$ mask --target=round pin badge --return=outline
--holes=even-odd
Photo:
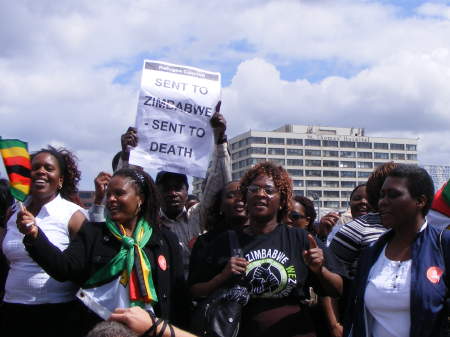
[[[436,266],[431,266],[433,267],[429,267],[426,274],[428,279],[431,283],[435,284],[439,282],[441,277],[443,273],[443,270]]]
[[[162,255],[161,254],[158,258],[158,264],[161,270],[165,271],[167,268],[167,262],[164,256]]]

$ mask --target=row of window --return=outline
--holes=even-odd
[[[287,166],[321,167],[349,168],[371,169],[381,164],[381,163],[366,162],[358,161],[347,161],[327,160],[293,159],[271,158],[248,158],[239,161],[235,161],[232,165],[232,169],[235,170],[249,166],[252,166],[260,162],[268,161],[272,161],[280,165]],[[400,158],[396,158],[397,160]]]
[[[313,196],[309,195],[308,197],[313,200],[314,200],[314,205],[316,206],[330,208],[336,208],[334,209],[341,208],[348,208],[349,206],[349,201],[327,201],[317,200],[317,196],[315,201],[314,199],[315,196]],[[303,190],[296,190],[295,189],[294,194],[300,196],[304,196],[305,194]]]
[[[342,171],[314,170],[292,169],[286,169],[290,175],[296,177],[324,177],[359,178],[367,179],[370,176],[371,172]],[[233,173],[233,180],[237,180],[241,178],[246,170],[244,170],[237,172]],[[233,167],[234,170],[245,167],[246,166],[238,167]]]
[[[252,154],[271,155],[303,156],[312,157],[330,157],[353,158],[375,159],[408,160],[417,160],[417,154],[392,153],[378,152],[367,152],[345,151],[339,151],[299,149],[270,148],[260,147],[251,147],[232,154],[232,159],[235,160]]]
[[[374,162],[368,162],[340,161],[326,160],[314,160],[292,159],[288,159],[285,161],[282,159],[275,158],[269,160],[278,162],[278,164],[290,166],[320,167],[352,168],[356,168],[371,169],[374,167]],[[233,171],[247,166],[251,166],[259,162],[262,162],[266,160],[265,158],[248,158],[232,164]]]
[[[372,142],[339,141],[331,140],[304,139],[290,138],[254,137],[249,137],[232,144],[232,150],[237,149],[250,144],[266,144],[289,145],[319,146],[326,147],[339,147],[352,148],[375,149],[384,149],[399,150],[416,151],[418,147],[414,144],[384,143]]]
[[[303,180],[293,179],[293,186],[296,187],[318,187],[337,188],[341,187],[342,188],[352,188],[356,187],[357,183],[356,181],[332,181],[324,180],[326,181],[318,180]]]
[[[312,199],[317,201],[319,197],[320,198],[349,198],[351,194],[352,191],[329,191],[313,190],[307,189],[306,192],[306,196]],[[297,195],[304,195],[305,191],[301,190],[294,190],[294,194]]]
[[[317,177],[330,177],[353,178],[368,178],[372,172],[340,171],[317,170],[309,170],[291,169],[287,169],[288,173],[293,176]]]

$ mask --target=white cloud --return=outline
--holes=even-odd
[[[402,53],[388,58],[348,79],[340,77],[329,77],[318,83],[313,83],[303,80],[293,82],[283,81],[274,65],[260,59],[245,61],[240,65],[231,85],[224,92],[224,112],[230,121],[239,119],[241,123],[233,126],[234,132],[241,132],[249,128],[256,129],[274,129],[286,123],[314,125],[365,127],[367,132],[376,136],[387,135],[396,136],[420,137],[423,144],[420,154],[422,160],[443,163],[448,163],[448,158],[433,155],[431,149],[435,140],[444,137],[450,136],[450,114],[448,110],[450,99],[448,92],[450,85],[450,55],[448,50],[441,49],[428,53]]]
[[[215,70],[231,69],[235,73],[231,84],[224,91],[223,109],[227,116],[232,134],[248,128],[269,129],[288,123],[322,124],[365,127],[370,132],[420,135],[423,148],[421,159],[432,162],[447,162],[446,156],[434,153],[450,153],[447,147],[432,151],[434,141],[446,136],[449,125],[449,73],[450,27],[449,6],[427,2],[418,8],[414,16],[404,17],[394,5],[356,1],[236,1],[155,1],[142,0],[128,1],[49,1],[0,2],[0,136],[26,139],[34,150],[50,143],[64,144],[78,153],[83,171],[83,188],[91,188],[96,170],[109,169],[112,156],[120,147],[120,134],[133,122],[140,76],[139,70],[143,55]],[[282,66],[309,61],[335,61],[362,70],[347,78],[329,75],[316,84],[302,78],[291,81],[283,80]],[[130,80],[122,84],[115,83],[116,76],[126,73]],[[233,46],[239,41],[246,45],[245,49]],[[245,123],[235,123],[244,116]]]

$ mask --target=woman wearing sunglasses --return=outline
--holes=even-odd
[[[310,232],[313,230],[313,226],[316,216],[316,212],[312,201],[306,197],[302,196],[294,196],[291,205],[291,209],[288,214],[284,217],[283,222],[288,225],[304,229]]]
[[[315,239],[304,230],[281,224],[283,215],[289,212],[292,195],[292,182],[286,170],[270,162],[265,162],[254,166],[241,179],[241,191],[243,200],[247,205],[249,224],[236,233],[243,252],[244,264],[235,269],[233,273],[241,276],[241,284],[247,287],[251,298],[244,308],[239,336],[315,336],[314,328],[307,308],[301,304],[305,297],[304,290],[306,285],[311,284],[320,294],[339,295],[342,289],[342,277],[334,272],[338,268],[330,255],[316,244]],[[203,268],[203,273],[197,275],[198,281],[208,281],[220,272],[230,257],[228,235],[223,235],[216,240],[209,252],[210,259]]]

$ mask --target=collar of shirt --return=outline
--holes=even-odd
[[[63,200],[59,193],[58,193],[54,199],[53,199],[49,202],[43,205],[37,216],[37,217],[41,217],[45,215],[45,214],[50,215],[54,215],[60,213],[61,209],[61,207],[65,207],[60,205]],[[25,201],[25,205],[28,206],[31,202],[31,197],[30,197]]]
[[[428,226],[426,218],[425,221],[423,225],[421,227],[419,231],[420,232],[421,232],[426,229],[427,225]]]

